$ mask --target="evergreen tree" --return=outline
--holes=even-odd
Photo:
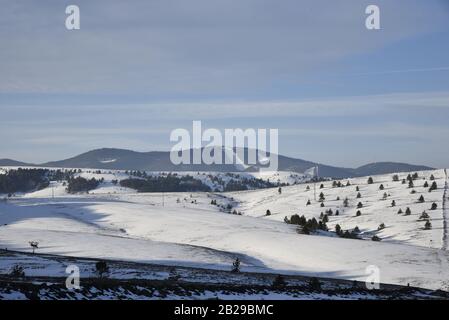
[[[357,218],[358,217],[361,216],[361,212],[359,209],[356,213]]]
[[[405,213],[405,215],[411,215],[411,209],[408,207],[407,206]]]
[[[14,265],[10,272],[10,276],[17,278],[21,278],[25,277],[25,275],[24,268],[22,266],[18,265]]]
[[[309,199],[306,204],[306,206],[312,205],[311,204],[311,203],[310,199]]]
[[[429,188],[429,192],[432,192],[433,190],[437,190],[437,185],[436,181],[433,181],[431,187]]]
[[[266,211],[266,216],[270,216],[271,215],[271,211],[269,210]]]
[[[319,196],[319,201],[321,201],[321,202],[325,200],[325,197],[323,192],[321,192]]]
[[[378,228],[377,230],[379,231],[385,229],[386,227],[384,223],[381,223]]]
[[[357,208],[359,209],[364,207],[363,206],[362,202],[360,202],[357,204]]]
[[[342,230],[340,225],[338,224],[336,224],[335,229],[336,234],[340,236],[342,234]]]
[[[356,198],[358,198],[358,199],[362,197],[360,192],[358,193],[357,194]]]
[[[369,184],[373,184],[374,182],[372,177],[369,177],[367,183]]]
[[[421,220],[429,219],[429,216],[427,212],[425,211],[423,211],[423,212],[419,218]]]
[[[424,228],[426,230],[430,230],[432,227],[432,225],[430,221],[426,221]]]
[[[238,257],[237,257],[233,263],[231,272],[235,273],[239,273],[240,271],[240,265],[241,263]]]
[[[418,200],[418,202],[423,203],[425,202],[424,196],[422,195],[421,195]]]
[[[394,176],[393,174],[393,181],[395,182],[399,181],[399,177],[396,173]]]
[[[428,182],[426,180],[423,186],[424,188],[428,188],[429,186]]]
[[[434,201],[434,203],[432,203],[431,208],[431,210],[436,210],[437,209],[437,205]]]
[[[379,187],[379,190],[384,190],[384,186],[382,183]]]
[[[396,205],[396,204],[395,200],[392,200],[391,205],[391,207],[395,207]]]

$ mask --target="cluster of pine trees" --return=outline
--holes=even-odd
[[[89,191],[97,188],[102,181],[103,180],[98,180],[94,178],[90,179],[86,179],[82,177],[78,177],[74,178],[73,177],[68,179],[68,185],[66,189],[68,193],[88,192]]]
[[[120,186],[130,188],[137,190],[139,192],[196,192],[198,191],[207,192],[211,191],[210,187],[204,184],[199,180],[195,179],[191,176],[188,175],[184,176],[180,176],[169,174],[165,176],[151,176],[144,179],[136,179],[132,178],[126,179],[120,181]]]
[[[45,188],[49,185],[49,177],[48,179],[49,170],[45,169],[27,169],[17,168],[19,169],[9,170],[4,174],[0,175],[0,193],[11,194],[18,192],[28,192],[34,190],[39,190]]]
[[[309,219],[307,219],[304,215],[300,216],[297,214],[293,214],[289,220],[286,216],[284,219],[284,222],[300,226],[300,229],[297,231],[300,231],[305,234],[309,234],[318,230],[328,231],[328,228],[326,224],[328,221],[328,217],[327,215],[323,215],[321,216],[319,221],[318,222],[315,218]]]

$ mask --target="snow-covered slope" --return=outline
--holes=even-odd
[[[268,220],[283,221],[285,217],[289,217],[294,214],[304,215],[308,218],[318,218],[328,210],[332,210],[333,215],[329,215],[328,227],[333,231],[337,223],[345,230],[351,230],[358,226],[361,231],[361,237],[370,237],[375,234],[387,242],[395,242],[426,247],[441,248],[444,233],[443,204],[444,189],[446,178],[444,170],[419,171],[419,178],[414,181],[414,187],[410,188],[407,181],[405,185],[401,181],[407,177],[407,173],[399,174],[399,181],[392,181],[392,175],[385,175],[373,176],[373,183],[368,185],[368,177],[341,180],[342,187],[333,187],[333,181],[320,182],[316,184],[316,201],[313,184],[305,184],[283,188],[281,194],[275,189],[271,189],[231,193],[230,194],[239,204],[236,209],[248,216],[258,217]],[[424,211],[429,215],[432,226],[432,230],[424,230],[424,222],[420,217]],[[422,187],[427,182],[429,186],[434,182],[429,179],[432,174],[439,189],[428,192],[429,187]],[[324,194],[325,198],[323,208],[319,199],[320,192]],[[431,210],[433,202],[437,204],[437,210]],[[385,229],[377,230],[381,223],[385,224]],[[425,198],[423,204],[418,201],[421,195]],[[344,207],[344,201],[347,197],[349,206]],[[411,215],[406,215],[406,208],[411,209]],[[266,216],[267,209],[271,212],[271,216]],[[357,208],[360,201],[364,207]],[[356,216],[357,211],[361,212],[361,216]],[[359,192],[362,198],[356,197]],[[349,180],[350,186],[345,186]],[[384,192],[387,196],[384,200]],[[334,215],[338,211],[340,215]],[[382,184],[384,189],[380,190]],[[309,199],[311,204],[307,205]],[[394,200],[396,205],[392,206]],[[401,208],[402,213],[398,214]]]
[[[170,265],[190,265],[219,269],[229,269],[234,258],[240,256],[244,270],[309,275],[365,281],[367,268],[372,265],[379,267],[381,282],[412,285],[430,288],[448,288],[449,270],[448,264],[449,254],[441,249],[445,228],[442,201],[446,177],[443,169],[431,172],[419,172],[420,178],[415,181],[416,194],[410,194],[411,189],[399,182],[393,182],[390,175],[372,177],[375,183],[368,185],[367,178],[350,179],[351,186],[332,188],[332,182],[323,182],[325,188],[316,190],[325,194],[324,209],[313,198],[313,186],[306,192],[306,184],[284,187],[279,195],[278,188],[221,194],[193,193],[138,194],[128,190],[94,190],[88,194],[68,195],[61,184],[54,182],[47,189],[15,197],[0,204],[0,246],[21,251],[31,251],[28,241],[39,241],[39,252],[70,256],[151,262]],[[381,222],[387,227],[378,234],[384,241],[354,240],[326,236],[298,234],[295,226],[283,222],[284,217],[295,213],[316,216],[328,208],[341,210],[339,216],[331,216],[328,224],[331,228],[338,223],[346,230],[357,225],[368,238]],[[218,206],[210,204],[212,200],[222,203],[232,203],[242,215],[223,213]],[[81,176],[103,178],[107,182],[117,178],[119,173],[100,173],[82,171]],[[430,214],[432,230],[422,230],[424,223],[416,221],[424,209]],[[428,182],[432,173],[439,188],[430,193],[422,187],[425,178]],[[357,201],[363,201],[362,216],[355,217]],[[409,206],[413,214],[407,216],[396,214],[399,207],[404,211]],[[342,202],[345,197],[349,197],[349,207],[344,208]],[[361,199],[356,199],[356,185],[360,187]],[[437,210],[429,210],[432,201],[438,204]],[[416,203],[422,193],[426,203]],[[387,200],[381,200],[384,191],[390,194]],[[393,198],[397,204],[395,208],[389,208]],[[272,216],[265,216],[267,208],[272,212]],[[381,182],[386,188],[382,191],[378,190]],[[305,206],[308,199],[313,203],[309,206]]]

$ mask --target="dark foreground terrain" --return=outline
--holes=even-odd
[[[97,300],[124,299],[141,300],[154,299],[196,300],[205,299],[283,299],[419,299],[444,300],[449,298],[449,293],[442,291],[435,291],[417,288],[382,284],[378,290],[367,290],[365,283],[333,279],[296,276],[282,276],[266,273],[237,273],[208,269],[159,265],[117,261],[107,261],[108,272],[100,278],[95,266],[98,260],[23,253],[0,250],[0,300],[20,300],[24,299],[49,300],[59,299],[68,300],[90,299]],[[80,271],[80,289],[66,289],[66,269],[68,265],[77,265]],[[11,270],[18,265],[23,268],[24,276],[11,275]]]

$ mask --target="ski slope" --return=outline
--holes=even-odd
[[[431,172],[419,172],[420,177],[415,184],[416,194],[400,182],[392,182],[391,175],[375,176],[373,185],[367,185],[367,177],[350,180],[350,187],[332,188],[332,182],[324,182],[324,188],[316,191],[325,193],[324,209],[313,198],[313,187],[306,192],[306,184],[284,187],[280,195],[277,188],[220,194],[206,193],[187,193],[145,194],[111,185],[110,181],[117,178],[117,172],[105,177],[105,183],[88,194],[67,195],[63,184],[54,181],[47,189],[17,196],[10,200],[0,202],[0,247],[30,252],[29,241],[39,241],[39,252],[67,256],[111,259],[229,270],[235,257],[242,259],[242,269],[246,271],[271,272],[307,275],[365,281],[368,267],[372,265],[379,267],[381,282],[437,289],[448,289],[449,270],[448,265],[449,254],[443,249],[444,219],[442,201],[446,179],[443,169]],[[328,224],[331,229],[338,223],[345,229],[360,227],[363,237],[368,238],[374,233],[383,238],[382,242],[344,239],[328,235],[308,235],[298,234],[295,226],[283,222],[284,217],[295,213],[318,217],[321,212],[330,208],[340,210],[340,216],[331,216]],[[232,203],[243,215],[227,214],[211,203],[213,198],[220,203]],[[430,193],[421,186],[431,173],[435,176],[439,188]],[[432,230],[423,230],[423,221],[416,221],[424,209],[431,216]],[[355,218],[357,200],[363,201],[362,215]],[[408,205],[413,213],[408,216],[396,214],[399,207],[404,211]],[[356,199],[355,185],[360,187],[361,199]],[[349,206],[345,209],[341,203],[345,197],[349,198]],[[416,203],[420,194],[424,194],[426,203]],[[375,231],[381,222],[388,226],[380,232]],[[382,192],[389,192],[388,200],[381,200]],[[429,210],[431,202],[437,202],[437,210]],[[389,208],[393,198],[397,203],[396,208]],[[95,177],[95,173],[81,172],[88,177]],[[385,191],[378,190],[380,183],[384,183]],[[264,216],[267,209],[272,212],[272,216]],[[309,206],[305,206],[308,199],[313,203]]]

